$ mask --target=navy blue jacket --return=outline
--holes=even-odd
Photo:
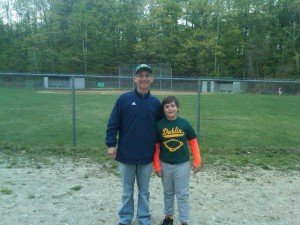
[[[162,118],[162,110],[160,101],[149,92],[143,96],[135,90],[120,95],[116,102],[112,111],[107,125],[106,136],[106,145],[109,147],[114,147],[118,145],[116,159],[117,161],[129,164],[146,164],[152,162],[155,149],[156,134],[155,129],[155,122]]]

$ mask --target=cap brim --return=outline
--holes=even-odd
[[[144,70],[145,70],[151,73],[152,73],[152,69],[151,69],[148,67],[142,67],[137,70],[136,71],[136,75],[139,71]]]

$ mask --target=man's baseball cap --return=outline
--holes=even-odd
[[[149,65],[145,64],[141,64],[137,66],[135,70],[135,74],[136,74],[141,70],[146,70],[151,73],[152,73],[152,69]]]

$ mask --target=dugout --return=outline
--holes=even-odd
[[[72,77],[56,76],[47,77],[44,77],[44,88],[49,89],[71,89],[72,87]],[[75,89],[84,89],[85,87],[85,78],[79,78],[75,77],[74,79],[74,83]]]
[[[202,81],[202,92],[215,92],[222,93],[220,92],[227,93],[243,93],[246,89],[247,84],[245,82],[241,82],[237,81],[238,82],[232,81],[217,81],[211,80],[213,81]]]

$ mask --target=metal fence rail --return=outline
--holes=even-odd
[[[236,93],[274,94],[291,95],[300,95],[300,80],[291,80],[247,79],[229,78],[181,77],[174,77],[170,78],[160,77],[155,77],[155,81],[151,88],[163,91],[189,91],[193,92],[198,90],[199,80],[201,83],[202,92],[221,93],[219,92]],[[9,87],[33,89],[37,90],[48,89],[72,89],[72,78],[74,78],[75,86],[75,90],[84,89],[91,89],[98,88],[103,90],[106,89],[111,89],[128,90],[134,88],[133,76],[101,75],[83,75],[61,74],[39,74],[17,73],[0,73],[0,83],[1,87]]]
[[[9,73],[0,73],[0,100],[1,106],[0,113],[0,124],[1,128],[0,135],[0,142],[7,141],[19,143],[23,143],[25,137],[24,132],[33,132],[32,129],[37,129],[40,125],[40,131],[45,133],[38,139],[28,142],[32,144],[68,144],[61,136],[66,136],[75,147],[79,140],[79,144],[87,144],[89,139],[94,135],[85,130],[84,120],[88,118],[81,118],[82,111],[92,111],[94,114],[98,112],[104,114],[104,118],[97,121],[102,130],[105,128],[108,117],[113,104],[119,94],[124,91],[131,90],[135,87],[132,76],[100,75],[47,74]],[[193,115],[185,115],[195,122],[194,125],[200,137],[200,129],[201,101],[200,94],[208,93],[249,94],[269,95],[296,96],[300,96],[300,80],[247,80],[231,78],[177,77],[168,78],[164,77],[155,77],[151,90],[155,93],[160,93],[160,95],[175,94],[193,94],[196,96],[195,100],[187,100],[186,104],[195,109]],[[111,99],[109,105],[101,104],[96,97],[84,97],[87,98],[96,98],[89,101],[94,102],[93,111],[90,106],[84,106],[85,100],[82,100],[85,94],[91,94],[88,96],[103,95],[108,91],[111,93],[116,92],[116,95],[106,97]],[[17,120],[19,116],[28,119],[28,124],[24,124],[24,120],[18,125],[12,123]],[[37,128],[28,129],[28,126],[37,126]],[[96,115],[92,115],[95,120],[99,119]],[[49,119],[52,121],[43,121],[43,118]],[[103,144],[103,139],[96,142]],[[9,119],[3,117],[12,115]],[[54,126],[49,130],[50,124]],[[77,107],[77,99],[80,103]],[[76,118],[78,114],[80,119]],[[80,122],[80,126],[76,125]]]

